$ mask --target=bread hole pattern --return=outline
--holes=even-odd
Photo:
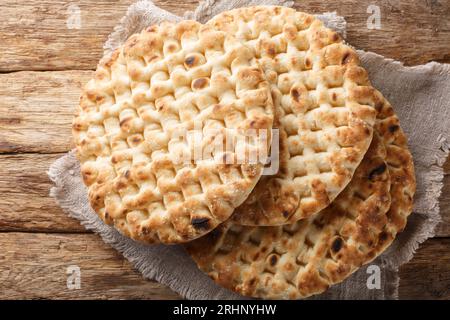
[[[257,247],[258,246],[261,244],[261,237],[262,235],[255,232],[256,233],[252,233],[248,239],[249,243],[253,244],[252,245]]]
[[[314,246],[314,242],[310,239],[308,235],[306,235],[304,242],[305,246],[308,248],[312,249]]]
[[[285,158],[290,159],[289,165],[293,164],[292,159],[309,164],[306,170],[301,166],[295,167],[281,182],[290,188],[300,189],[302,196],[299,200],[300,205],[295,213],[288,217],[293,221],[309,216],[321,210],[328,204],[327,199],[334,199],[350,181],[352,174],[359,164],[371,141],[371,131],[376,115],[375,106],[380,97],[364,89],[369,84],[359,66],[358,58],[354,50],[344,44],[339,36],[312,16],[287,8],[276,9],[263,7],[238,9],[217,16],[208,23],[218,29],[237,36],[255,51],[272,86],[274,100],[281,111],[279,120],[287,135],[287,149]],[[263,205],[273,201],[265,201],[255,204],[254,210],[262,213],[249,216],[242,212],[240,223],[247,224],[257,224],[260,218],[270,225],[285,223],[286,219],[280,215],[268,218],[263,217],[263,212],[268,211]],[[313,176],[323,183],[323,193],[303,191],[305,183],[309,186]],[[317,204],[314,210],[308,207],[311,201],[302,201],[302,197],[311,197]],[[323,145],[316,145],[315,134],[319,140],[324,141]],[[329,163],[313,164],[315,158]],[[281,176],[273,176],[275,180]]]
[[[370,261],[382,252],[384,247],[392,241],[395,227],[388,218],[391,205],[390,201],[373,203],[374,199],[381,198],[388,196],[391,186],[391,181],[388,176],[383,179],[368,179],[370,172],[381,165],[380,159],[386,159],[386,149],[378,145],[380,136],[376,135],[366,157],[358,168],[353,177],[352,181],[330,206],[313,216],[295,223],[276,227],[249,227],[241,226],[241,231],[250,230],[255,233],[259,229],[265,231],[258,248],[267,247],[268,242],[273,248],[268,255],[258,256],[258,260],[253,260],[244,267],[248,270],[257,270],[272,276],[270,281],[260,283],[254,292],[246,292],[252,296],[263,297],[282,298],[305,297],[315,293],[324,291],[327,287],[346,278],[362,265]],[[243,249],[237,245],[228,256],[227,265],[231,265],[236,253]],[[280,293],[272,285],[275,278],[280,282]],[[355,193],[359,193],[357,206],[351,204],[355,199]],[[288,290],[293,290],[293,295],[285,295]],[[380,219],[379,223],[367,222]],[[255,244],[251,244],[252,250]]]
[[[154,231],[144,235],[133,233],[134,228],[128,228],[126,221],[123,232],[138,240],[153,243],[161,242],[172,243],[184,242],[204,234],[232,213],[234,204],[242,201],[254,186],[261,170],[244,171],[241,164],[234,164],[225,177],[220,176],[221,167],[207,163],[194,163],[191,158],[184,164],[174,164],[169,151],[169,144],[175,144],[173,150],[188,150],[187,141],[175,140],[174,129],[190,129],[191,123],[200,123],[202,128],[216,126],[229,129],[241,128],[257,118],[260,129],[272,128],[273,114],[269,85],[262,76],[262,72],[250,50],[224,32],[217,31],[192,21],[185,21],[175,24],[166,22],[151,27],[133,36],[120,48],[99,63],[95,76],[85,87],[73,128],[79,159],[84,167],[88,161],[95,161],[97,167],[112,172],[113,176],[106,179],[114,179],[128,170],[132,177],[136,176],[134,163],[149,163],[148,169],[157,181],[151,184],[130,181],[119,183],[121,190],[108,190],[118,196],[117,201],[137,205],[145,210],[143,223]],[[190,218],[189,212],[197,210],[197,202],[204,204],[205,216]],[[228,201],[217,201],[213,192],[229,192]],[[218,104],[227,106],[227,112],[220,114],[210,112]],[[155,202],[160,204],[158,211],[150,211]],[[256,149],[268,147],[261,144],[251,146]]]

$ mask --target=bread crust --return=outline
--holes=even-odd
[[[263,164],[248,161],[224,163],[215,159],[236,158],[239,149],[222,151],[212,150],[210,158],[178,163],[176,156],[192,156],[192,144],[180,140],[176,134],[180,131],[199,130],[204,133],[199,144],[203,147],[211,143],[216,134],[208,134],[209,128],[234,138],[240,131],[265,129],[269,131],[267,142],[258,140],[239,146],[258,154],[269,144],[274,112],[269,85],[251,50],[223,32],[193,21],[184,21],[176,24],[167,22],[152,26],[130,37],[125,44],[101,60],[92,80],[85,86],[72,128],[83,179],[88,188],[91,206],[106,223],[113,225],[125,235],[142,242],[171,244],[189,241],[207,233],[229,217],[235,208],[244,201],[262,174]]]
[[[267,227],[240,226],[230,219],[205,237],[192,242],[185,247],[200,268],[219,284],[243,295],[268,299],[298,299],[321,293],[332,285],[343,281],[359,268],[373,260],[385,250],[405,227],[407,218],[412,211],[413,201],[416,186],[413,161],[407,146],[406,136],[400,127],[398,119],[389,102],[376,90],[378,114],[372,144],[350,183],[330,206],[313,216],[290,225]]]
[[[236,9],[219,14],[206,24],[235,36],[254,51],[270,83],[276,112],[274,127],[280,128],[280,169],[276,175],[263,177],[245,202],[235,210],[232,218],[237,224],[263,226],[288,224],[313,215],[328,206],[349,183],[371,142],[376,114],[375,107],[375,90],[371,87],[355,51],[344,43],[337,33],[327,28],[314,16],[283,7],[262,6]]]

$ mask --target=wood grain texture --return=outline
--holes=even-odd
[[[419,1],[403,0],[365,0],[355,1],[351,0],[337,1],[320,1],[309,0],[305,1],[296,1],[296,8],[314,13],[330,12],[335,11],[347,20],[347,41],[356,48],[374,52],[403,62],[408,65],[422,64],[432,60],[444,62],[450,62],[450,8],[450,1],[446,0]],[[378,6],[380,10],[381,29],[368,29],[367,22],[374,11],[369,11],[369,7]]]
[[[2,0],[0,7],[0,166],[0,242],[2,246],[0,253],[0,299],[30,298],[81,299],[173,299],[179,296],[159,284],[144,280],[121,255],[102,242],[98,236],[84,230],[77,221],[68,217],[48,194],[51,184],[45,172],[53,161],[71,148],[70,125],[82,86],[90,77],[102,53],[103,42],[134,0],[81,0],[74,2],[63,0]],[[319,1],[302,0],[295,3],[297,9],[314,13],[335,11],[347,19],[347,41],[358,48],[375,52],[404,62],[409,65],[423,63],[433,60],[450,63],[450,0],[416,1],[400,0],[396,1],[366,0]],[[413,260],[400,269],[400,299],[450,299],[450,238],[434,238],[423,243]],[[437,230],[437,237],[450,237],[450,159],[445,166],[444,188],[440,200],[443,222]],[[161,7],[179,15],[196,7],[198,0],[154,0]],[[66,268],[73,263],[81,267],[82,281],[80,290],[68,290],[66,286]],[[378,5],[381,10],[381,30],[368,30],[367,23],[369,5]],[[70,3],[78,5],[81,11],[81,29],[67,29],[67,21]],[[32,72],[43,70],[69,70],[48,72]]]
[[[179,297],[167,288],[155,282],[144,280],[121,255],[104,243],[97,235],[89,234],[77,235],[13,233],[0,233],[0,242],[3,248],[0,252],[0,299],[143,299],[175,299]],[[69,290],[67,286],[67,268],[73,265],[79,266],[81,275],[81,288]]]
[[[400,299],[450,299],[450,239],[435,239],[428,240],[422,244],[412,260],[408,263],[402,266],[399,271],[400,279],[399,295]]]
[[[71,149],[71,121],[79,100],[81,89],[91,76],[93,71],[30,72],[25,71],[8,74],[0,74],[0,124],[0,153],[23,152],[32,152],[49,153],[64,152]]]
[[[137,1],[133,0],[82,0],[78,1],[56,0],[2,0],[0,14],[0,71],[35,70],[94,69],[103,52],[103,44],[121,17],[125,15],[127,7]],[[193,0],[176,1],[156,0],[155,3],[168,10],[180,14],[189,9],[194,7],[197,1]],[[72,11],[69,6],[77,5],[80,11],[81,23],[79,29],[68,28],[68,23],[73,26],[68,19]]]
[[[0,18],[0,71],[39,70],[94,69],[102,53],[102,47],[108,35],[126,11],[127,6],[136,1],[132,0],[101,1],[83,0],[72,3],[78,5],[81,15],[81,29],[68,29],[67,24],[70,13],[70,2],[62,0],[2,0]],[[328,11],[335,11],[346,18],[348,23],[348,42],[358,48],[371,51],[412,64],[424,63],[431,60],[450,61],[450,22],[448,18],[450,11],[450,2],[446,0],[420,1],[399,0],[395,1],[354,0],[326,1],[303,0],[295,2],[297,9],[313,13],[320,13]],[[163,8],[180,15],[188,10],[192,10],[197,6],[198,0],[160,0],[154,2]],[[378,5],[381,10],[381,30],[371,30],[367,28],[367,21],[371,14],[367,12],[369,5]]]
[[[31,154],[0,154],[0,194],[2,194],[0,201],[0,231],[19,231],[60,232],[84,232],[84,228],[79,225],[76,220],[69,218],[48,194],[52,184],[46,173],[52,162],[63,154]],[[442,237],[450,236],[450,158],[444,167],[446,174],[444,181],[445,185],[440,200],[441,209],[443,220],[437,231],[437,236]]]
[[[48,194],[51,184],[46,172],[53,161],[63,154],[0,154],[0,193],[2,197],[0,201],[0,231],[8,231],[12,230],[54,232],[83,232],[84,228],[80,226],[74,219],[69,218]],[[438,228],[436,235],[441,237],[450,236],[450,158],[444,167],[446,174],[444,181],[444,187],[440,200],[443,221]]]
[[[87,232],[76,220],[68,217],[49,194],[51,183],[46,173],[51,163],[63,154],[17,154],[13,155],[0,155],[0,231],[55,232]]]
[[[0,233],[0,241],[5,249],[0,252],[0,281],[2,289],[0,293],[0,299],[13,299],[17,298],[40,299],[175,299],[180,297],[164,286],[154,282],[144,280],[121,255],[102,242],[98,236],[93,234],[40,234],[14,233]],[[423,244],[412,261],[402,268],[400,272],[400,299],[431,299],[435,298],[450,299],[450,270],[448,266],[450,262],[450,239],[432,239]],[[77,290],[67,290],[67,268],[72,265],[79,266],[81,274],[81,288]],[[429,264],[432,256],[433,263]]]

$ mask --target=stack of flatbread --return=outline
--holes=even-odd
[[[112,225],[125,235],[147,244],[183,244],[198,266],[219,284],[246,296],[273,299],[298,299],[321,293],[332,285],[340,282],[383,252],[403,229],[412,210],[415,181],[413,162],[404,133],[391,105],[371,84],[354,50],[343,42],[340,36],[311,15],[282,7],[248,7],[221,13],[205,24],[192,21],[154,25],[130,37],[125,44],[101,60],[93,78],[85,86],[73,125],[73,132],[84,181],[88,189],[91,206],[106,223]]]

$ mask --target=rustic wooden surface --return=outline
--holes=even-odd
[[[127,7],[134,0],[102,0],[98,1],[88,0],[73,1],[82,11],[81,29],[67,29],[66,24],[69,1],[57,0],[2,0],[0,18],[2,31],[0,35],[0,71],[93,69],[101,55],[103,43],[113,27],[125,13]],[[363,0],[318,1],[314,0],[302,0],[297,2],[297,8],[314,13],[329,11],[336,11],[348,19],[348,41],[357,47],[376,52],[412,64],[423,63],[431,60],[450,61],[449,45],[450,27],[450,6],[447,0],[412,1],[408,0],[391,0],[387,1]],[[160,0],[154,2],[166,9],[181,15],[187,10],[191,10],[196,6],[197,0]],[[380,5],[382,30],[367,30],[366,23],[368,16],[367,9],[370,4]]]
[[[123,257],[103,243],[98,236],[87,231],[76,221],[67,217],[48,194],[51,184],[46,174],[49,165],[64,153],[71,149],[70,122],[82,86],[90,76],[102,51],[102,46],[107,36],[133,0],[83,0],[71,2],[58,0],[3,0],[0,5],[0,134],[0,259],[0,299],[31,298],[81,299],[86,298],[115,299],[175,299],[179,296],[155,282],[144,280]],[[335,10],[348,20],[348,42],[359,48],[376,52],[411,65],[432,61],[450,62],[450,0],[412,1],[381,1],[365,0],[321,1],[303,0],[296,4],[298,9],[315,13]],[[443,220],[437,231],[436,237],[422,244],[413,260],[401,268],[400,298],[450,299],[450,161],[446,161],[445,168],[444,190],[440,198]],[[178,15],[195,8],[197,0],[164,0],[154,2]],[[371,3],[380,6],[382,30],[370,30],[366,29],[367,8]],[[67,267],[71,265],[78,265],[82,271],[81,290],[67,290]],[[77,4],[81,11],[81,29],[67,29],[66,24],[69,3]]]

